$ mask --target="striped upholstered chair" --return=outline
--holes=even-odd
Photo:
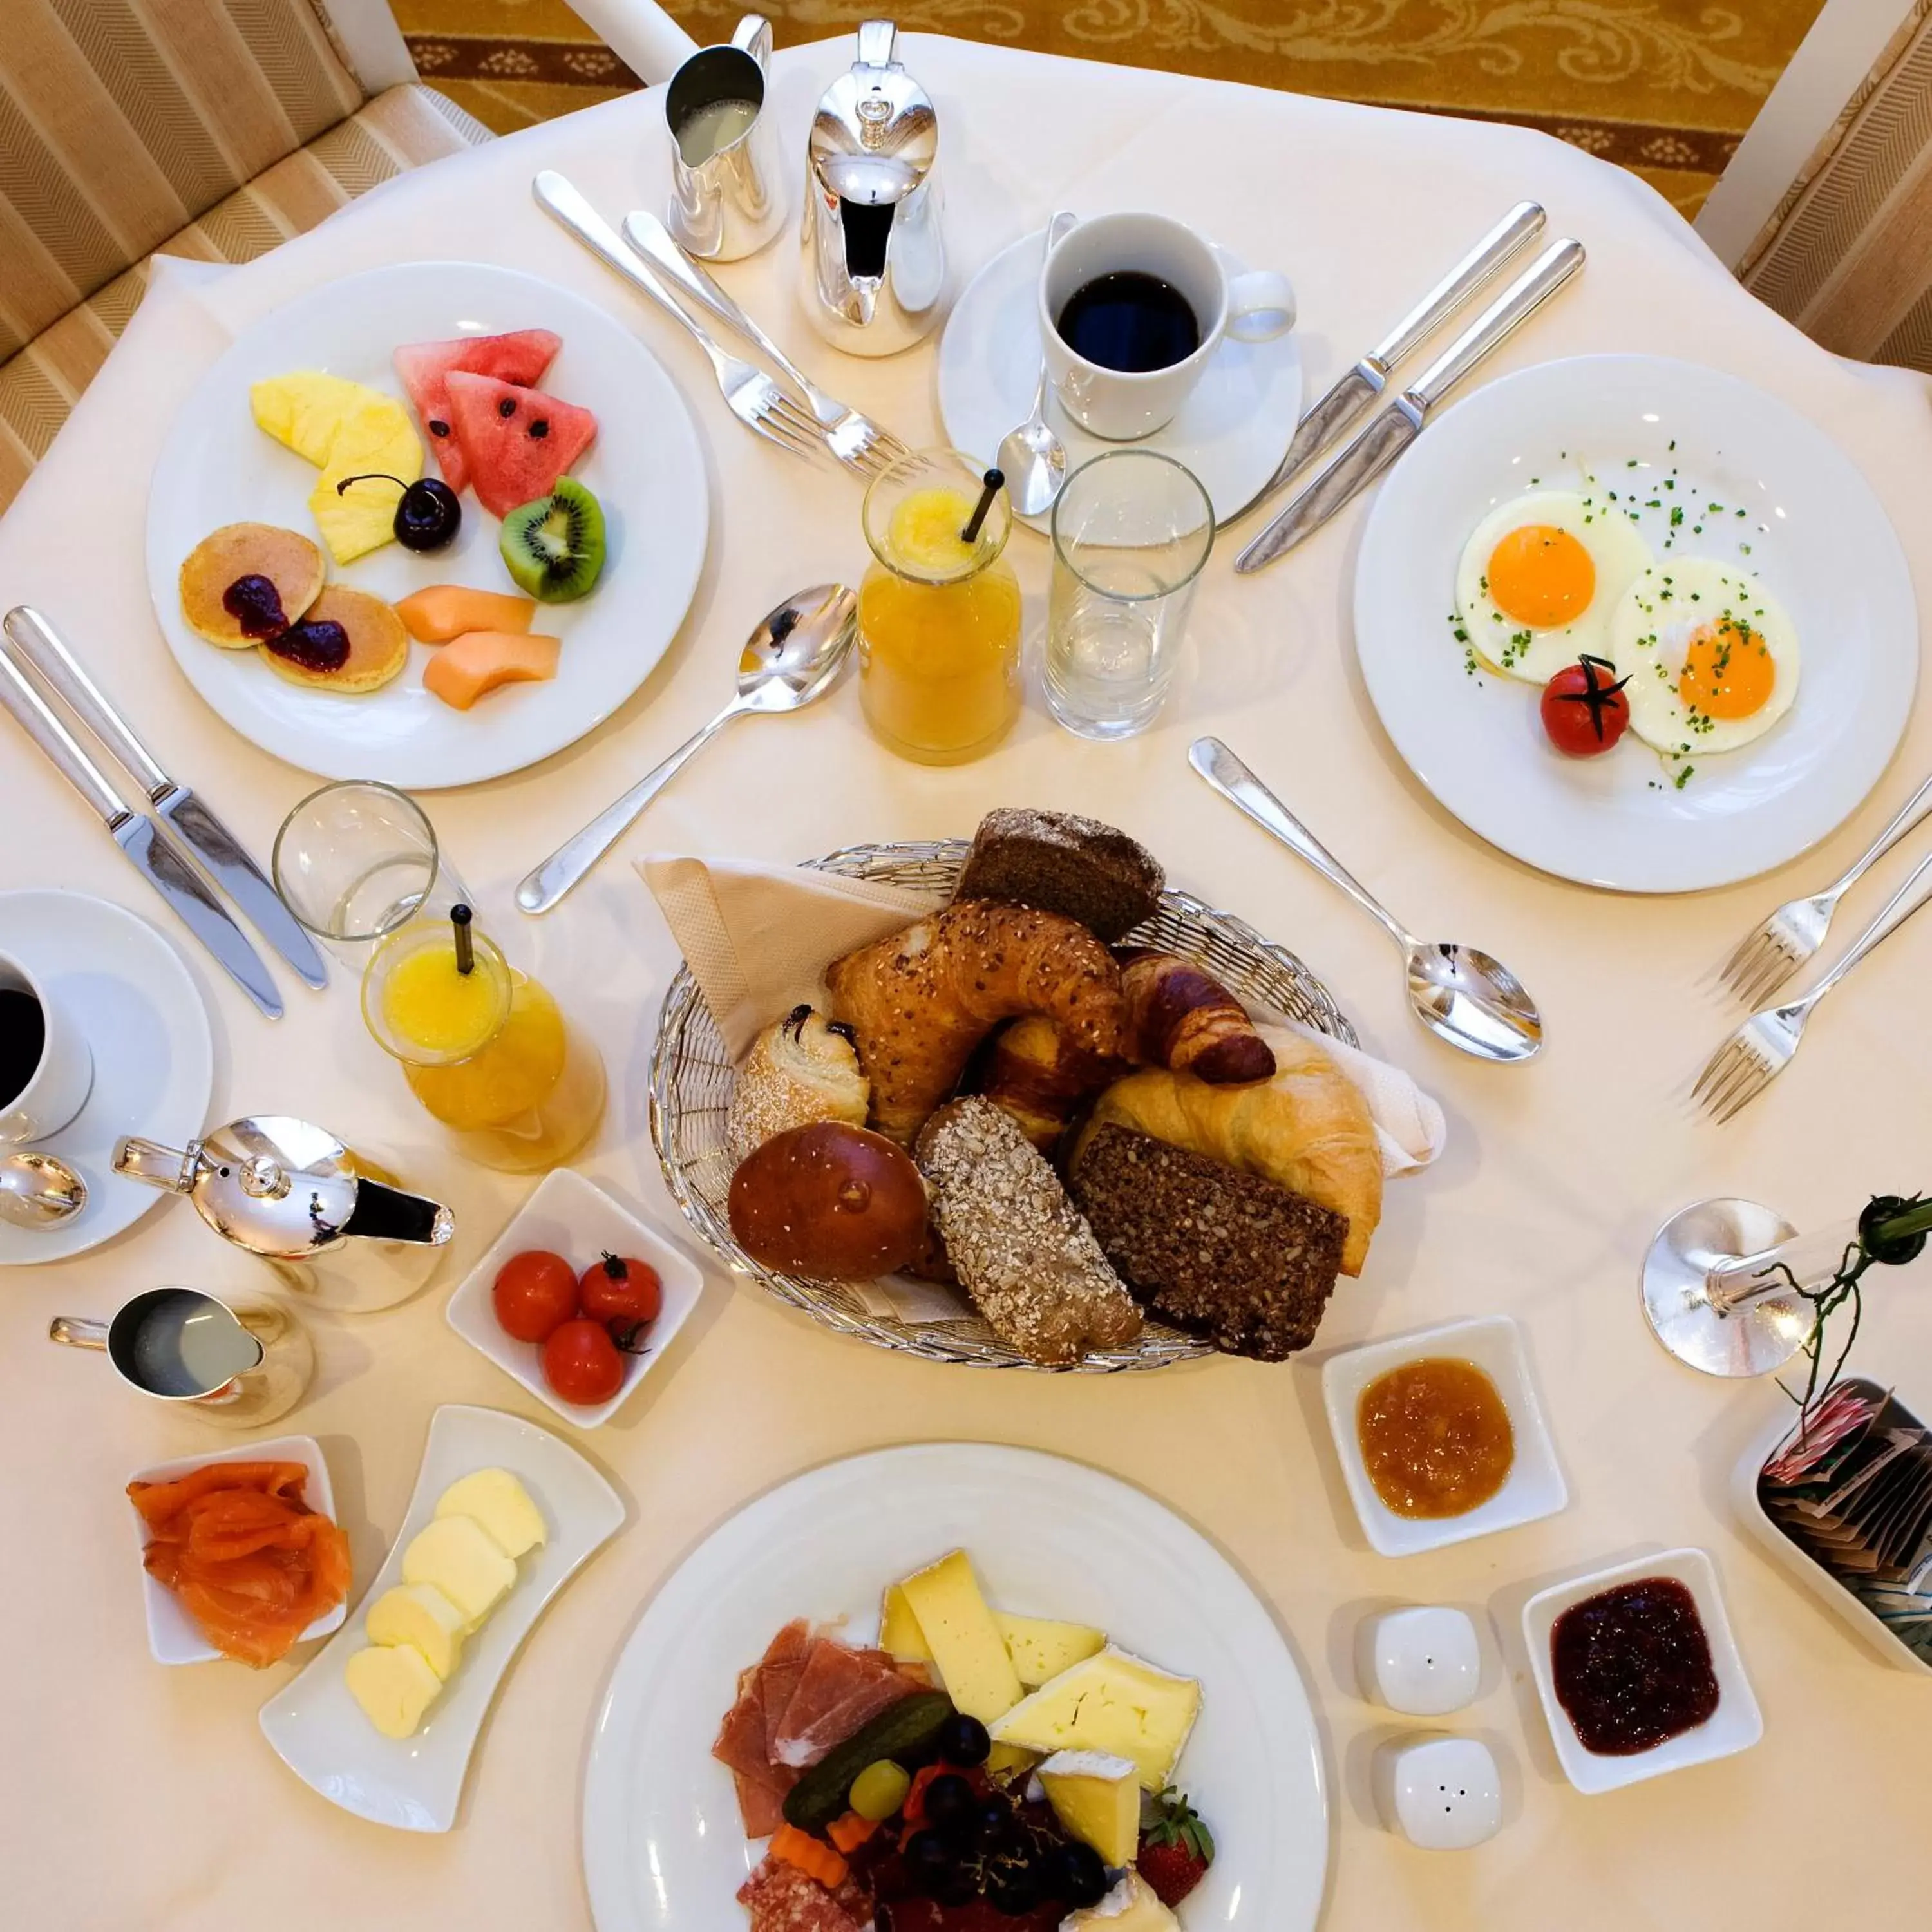
[[[418,81],[383,0],[0,0],[0,509],[4,507],[46,447],[140,301],[153,254],[235,262],[259,256],[388,178],[490,138],[482,124]]]

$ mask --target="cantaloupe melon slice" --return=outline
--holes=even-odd
[[[467,712],[482,696],[509,682],[548,680],[556,675],[560,646],[557,637],[492,631],[472,631],[454,638],[438,651],[424,669],[424,686],[454,708]]]
[[[410,634],[419,641],[440,645],[471,632],[527,632],[536,607],[534,600],[519,596],[481,590],[461,585],[445,584],[427,586],[400,600],[394,607]]]

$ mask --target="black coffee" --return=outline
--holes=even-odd
[[[0,990],[0,1106],[10,1105],[26,1088],[38,1068],[45,1046],[45,1022],[40,1004],[32,994],[20,989]]]
[[[1180,291],[1159,277],[1134,270],[1105,273],[1084,284],[1068,299],[1058,320],[1058,332],[1069,346],[1088,361],[1115,371],[1150,373],[1175,365],[1196,351],[1202,340],[1200,324],[1190,303]]]

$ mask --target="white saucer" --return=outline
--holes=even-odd
[[[1047,418],[1066,446],[1070,470],[1108,450],[1126,448],[1154,449],[1183,464],[1200,480],[1222,521],[1245,505],[1271,475],[1288,446],[1301,410],[1302,376],[1298,340],[1292,331],[1268,343],[1249,344],[1224,339],[1180,414],[1163,429],[1133,444],[1110,442],[1090,435],[1069,418],[1049,389]],[[1024,236],[989,261],[968,284],[955,304],[940,345],[938,375],[940,411],[951,446],[981,461],[991,463],[1006,433],[1028,416],[1040,371],[1041,350],[1036,295],[1044,240],[1043,228]],[[1226,249],[1217,249],[1232,276],[1247,267]],[[1023,519],[1043,531],[1048,518]]]
[[[23,961],[71,1010],[93,1054],[94,1084],[86,1106],[68,1126],[33,1146],[60,1158],[79,1172],[89,1192],[80,1213],[43,1232],[0,1222],[0,1266],[34,1265],[84,1252],[122,1233],[164,1198],[156,1190],[112,1173],[112,1156],[121,1137],[133,1133],[182,1146],[205,1128],[213,1079],[212,1042],[207,1014],[198,988],[172,946],[143,920],[121,907],[80,892],[33,889],[0,894],[0,944]]]

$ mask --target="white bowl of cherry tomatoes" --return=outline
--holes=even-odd
[[[548,1174],[448,1300],[446,1318],[456,1332],[556,1412],[579,1427],[595,1427],[610,1419],[669,1346],[702,1293],[703,1276],[682,1252],[576,1172],[558,1168]]]

